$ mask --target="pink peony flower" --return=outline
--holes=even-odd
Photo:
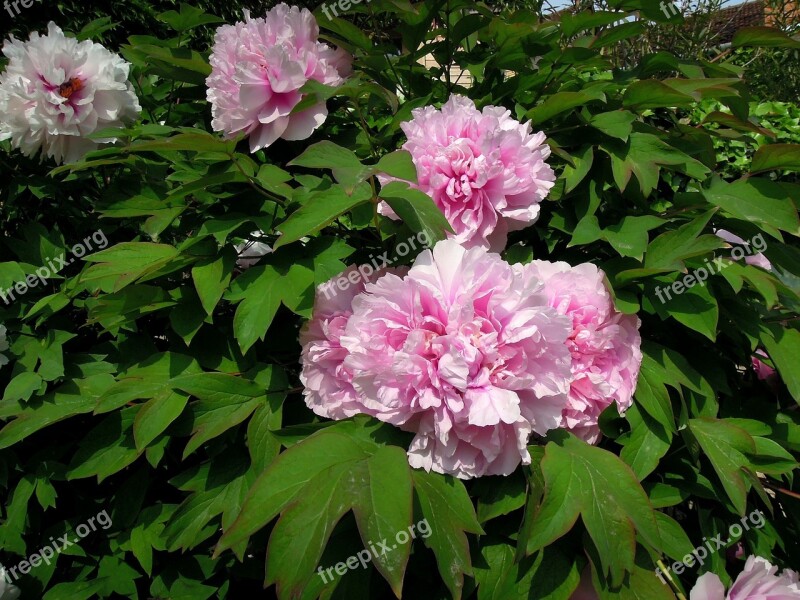
[[[305,96],[298,90],[311,79],[332,86],[340,85],[350,71],[350,57],[343,50],[336,50],[318,40],[319,28],[311,12],[281,3],[270,10],[264,18],[251,19],[249,11],[245,11],[245,21],[218,27],[210,60],[212,71],[207,80],[207,97],[212,106],[212,128],[231,138],[242,132],[249,136],[251,152],[270,146],[279,138],[290,140],[305,140],[325,121],[328,112],[324,101],[292,115],[292,111]]]
[[[760,252],[753,254],[753,248],[751,248],[751,243],[736,235],[729,231],[723,229],[719,229],[714,232],[716,236],[731,244],[736,244],[734,250],[738,250],[741,254],[738,259],[733,253],[733,259],[738,260],[744,255],[746,264],[760,267],[768,271],[772,269],[771,263],[764,254]],[[767,247],[763,237],[760,233],[753,238],[753,242],[760,242],[754,245],[756,250],[761,250]]]
[[[572,373],[574,378],[570,387],[568,406],[563,412],[565,428],[589,443],[596,443],[600,437],[598,418],[601,412],[615,401],[621,414],[631,405],[642,359],[639,318],[634,315],[624,315],[615,309],[611,295],[605,285],[603,272],[594,265],[587,263],[572,267],[563,261],[554,263],[538,260],[526,265],[516,265],[517,269],[528,277],[544,281],[549,304],[560,314],[571,317],[572,331],[567,342],[572,358]]]
[[[88,40],[80,42],[74,38],[66,37],[59,27],[50,21],[47,36],[32,33],[28,42],[21,42],[13,37],[4,43],[3,52],[9,60],[6,70],[0,75],[0,140],[10,139],[13,146],[31,158],[41,150],[58,163],[76,161],[102,143],[113,142],[114,138],[101,140],[88,139],[88,135],[102,129],[124,126],[124,122],[135,120],[142,109],[128,79],[130,65],[118,55],[109,51],[101,45]]]
[[[499,257],[480,248],[466,249],[452,241],[444,241],[421,254],[407,274],[388,273],[367,284],[362,292],[353,286],[327,302],[318,295],[313,318],[301,339],[306,404],[322,417],[341,418],[361,412],[417,433],[408,452],[410,465],[464,478],[512,472],[521,462],[530,463],[526,444],[532,431],[541,434],[560,425],[570,383],[570,357],[565,343],[570,331],[569,320],[548,306],[540,279],[517,272]]]
[[[758,379],[767,382],[774,382],[776,378],[776,370],[761,360],[759,356],[763,358],[769,358],[767,354],[762,350],[758,349],[755,354],[758,355],[751,357],[752,365]]]
[[[523,228],[535,222],[539,215],[539,204],[554,184],[556,174],[544,161],[551,154],[543,132],[532,134],[530,123],[522,124],[512,118],[509,110],[489,105],[479,112],[470,98],[454,95],[439,111],[430,106],[413,110],[413,119],[401,125],[409,140],[402,147],[411,153],[418,175],[418,188],[428,194],[443,212],[455,231],[454,239],[466,247],[478,246],[499,252],[504,249],[508,232]],[[387,204],[381,202],[380,212],[392,218],[398,217]]]
[[[777,574],[778,568],[763,558],[756,556],[750,556],[747,560],[743,571],[739,575],[726,595],[724,586],[718,576],[712,573],[707,573],[699,577],[694,587],[690,593],[690,600],[794,600],[800,597],[800,581],[798,573],[786,568],[780,575]]]

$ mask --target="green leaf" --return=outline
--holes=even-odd
[[[180,9],[180,13],[173,10],[167,11],[158,15],[158,19],[166,23],[175,30],[179,32],[183,32],[202,25],[216,23],[223,23],[224,19],[205,13],[203,10],[181,2]]]
[[[769,144],[760,146],[753,157],[750,168],[751,173],[774,170],[783,170],[800,171],[800,144],[784,144]]]
[[[664,220],[655,216],[625,216],[619,223],[609,226],[602,230],[603,236],[621,256],[626,256],[641,260],[648,243],[648,232],[663,224]]]
[[[570,530],[580,514],[600,557],[604,576],[610,575],[613,586],[622,584],[625,573],[633,570],[636,551],[634,531],[653,547],[660,550],[661,542],[653,510],[645,493],[631,470],[615,454],[587,444],[567,432],[559,430],[550,433],[550,441],[545,448],[545,456],[541,464],[545,482],[545,495],[532,524],[527,541],[527,554],[532,553],[550,544]]]
[[[594,555],[591,562],[592,568],[592,582],[600,600],[675,600],[676,597],[669,585],[659,581],[650,558],[645,552],[639,551],[636,555],[635,563],[623,586],[609,586],[605,578],[600,575],[596,566],[599,561]]]
[[[350,507],[347,495],[342,492],[347,483],[350,466],[339,464],[312,478],[297,501],[288,507],[279,520],[272,533],[267,551],[267,565],[265,586],[276,583],[278,599],[297,598],[314,572],[334,527]]]
[[[106,417],[83,438],[79,444],[79,449],[74,455],[67,475],[70,480],[96,476],[99,482],[133,463],[141,454],[135,447],[132,430],[133,421],[140,407],[131,407],[111,414]]]
[[[626,141],[632,131],[632,123],[636,120],[637,116],[629,111],[621,110],[595,114],[589,119],[588,123],[592,126],[609,136]]]
[[[165,47],[144,43],[137,43],[132,46],[125,46],[122,51],[123,55],[130,60],[147,64],[148,68],[160,76],[177,81],[198,85],[203,85],[206,79],[211,72],[211,67],[200,53],[185,47]]]
[[[337,34],[343,40],[363,50],[371,50],[373,46],[369,36],[360,28],[346,20],[335,15],[331,17],[322,13],[325,18],[321,18],[318,13],[317,19],[322,27]],[[321,7],[325,7],[324,3]]]
[[[645,261],[645,268],[671,268],[677,270],[683,269],[684,265],[683,260],[689,258],[705,254],[710,251],[724,246],[724,242],[716,236],[710,235],[699,236],[715,212],[711,210],[683,225],[677,229],[660,234],[649,244]]]
[[[710,203],[721,208],[735,218],[783,230],[794,235],[800,235],[800,222],[795,205],[786,188],[779,183],[764,179],[752,177],[727,183],[719,179],[713,180],[710,187],[702,193]]]
[[[592,146],[585,146],[582,150],[578,150],[570,156],[573,164],[566,164],[564,168],[563,175],[566,184],[565,193],[572,192],[584,179],[591,169],[594,159],[594,150]],[[574,235],[577,236],[577,226]]]
[[[89,256],[84,259],[88,262],[98,263],[88,268],[81,276],[81,283],[95,284],[105,292],[115,292],[136,281],[145,279],[149,275],[157,272],[179,256],[179,251],[171,245],[140,242],[124,242]]]
[[[58,496],[57,492],[50,479],[51,473],[45,473],[36,479],[36,488],[35,493],[40,506],[45,510],[56,507],[56,500]]]
[[[217,152],[227,154],[232,154],[236,148],[237,140],[223,139],[212,134],[199,130],[192,130],[191,133],[180,133],[165,139],[153,140],[136,140],[124,149],[128,152],[186,151],[197,152]]]
[[[296,166],[319,169],[330,169],[335,179],[349,192],[359,183],[368,177],[370,173],[369,167],[365,167],[353,152],[332,142],[325,140],[311,145],[299,156],[288,163],[288,166]]]
[[[510,475],[503,477],[484,477],[475,482],[473,492],[478,494],[477,516],[480,523],[484,523],[490,519],[510,513],[525,505],[526,489],[525,480],[518,471]]]
[[[653,134],[633,131],[625,144],[615,140],[604,142],[600,147],[611,156],[614,181],[622,192],[626,189],[630,181],[631,175],[635,175],[643,194],[649,195],[658,184],[661,165],[683,173],[695,179],[705,179],[709,169],[699,161],[666,142]]]
[[[482,564],[477,563],[474,568],[476,580],[478,584],[478,600],[529,600],[533,595],[550,600],[570,600],[580,581],[580,571],[577,561],[562,550],[555,546],[551,546],[538,553],[536,557],[526,558],[519,562],[515,561],[514,548],[505,542],[489,538],[481,547]]]
[[[233,247],[227,247],[220,257],[204,260],[194,267],[191,272],[193,281],[204,310],[210,315],[213,311],[229,284],[235,263],[236,255]]]
[[[634,397],[638,404],[654,419],[663,426],[665,430],[671,433],[675,431],[675,419],[672,404],[667,389],[665,388],[666,376],[664,368],[653,359],[645,347]]]
[[[215,556],[239,543],[244,541],[268,523],[306,488],[307,484],[318,475],[326,473],[344,463],[348,464],[365,459],[365,452],[348,437],[330,428],[311,436],[282,453],[258,478],[249,491],[240,515],[230,528],[226,530],[217,545]]]
[[[746,27],[738,29],[734,35],[731,44],[733,48],[744,47],[773,47],[800,48],[800,43],[782,31],[770,27],[757,26],[753,27]]]
[[[362,540],[375,541],[396,539],[397,532],[404,531],[408,532],[412,522],[412,482],[411,471],[405,451],[401,448],[394,446],[383,446],[354,472],[351,470],[349,485],[358,487],[350,492],[359,498],[352,506]],[[391,552],[380,553],[372,559],[378,570],[389,583],[397,598],[401,598],[403,578],[411,549],[411,543],[393,545]]]
[[[145,360],[129,367],[123,374],[119,375],[116,383],[106,388],[103,394],[99,396],[95,410],[96,414],[113,411],[135,400],[142,399],[149,399],[169,393],[173,390],[170,384],[173,377],[193,375],[203,372],[194,359],[188,355],[170,352],[149,355]]]
[[[760,338],[770,357],[774,362],[781,377],[795,401],[800,405],[800,371],[798,367],[800,363],[800,331],[793,329],[782,327],[776,324],[762,325]]]
[[[648,109],[664,107],[687,107],[694,103],[692,96],[683,93],[657,80],[649,79],[634,82],[626,88],[623,98],[623,107],[642,111]]]
[[[416,233],[424,233],[427,237],[429,247],[437,241],[444,239],[446,232],[453,232],[453,229],[442,212],[428,195],[416,189],[408,187],[405,182],[391,182],[381,188],[379,195],[410,228]]]
[[[282,444],[273,433],[281,428],[282,418],[281,407],[270,404],[265,404],[256,409],[248,424],[247,431],[247,444],[253,469],[258,473],[264,471],[271,462],[278,456]],[[276,392],[276,395],[285,395],[281,392]]]
[[[103,578],[90,581],[85,581],[61,583],[55,585],[51,588],[43,595],[42,600],[87,600],[98,597],[98,593],[107,585],[107,578]]]
[[[455,600],[460,600],[464,583],[463,578],[464,574],[472,576],[472,567],[466,533],[482,534],[483,530],[477,520],[472,503],[461,481],[452,477],[415,469],[412,473],[416,492],[423,513],[433,533],[425,541],[435,554],[440,574]]]
[[[247,352],[257,340],[263,339],[280,305],[282,277],[272,265],[260,265],[250,269],[243,275],[236,279],[235,284],[241,291],[238,296],[230,295],[228,300],[234,300],[239,297],[244,297],[237,307],[233,320],[234,334],[243,353]]]
[[[661,459],[665,456],[671,445],[672,435],[666,428],[647,414],[640,413],[639,407],[635,404],[628,408],[625,415],[631,427],[631,432],[617,439],[618,443],[624,445],[619,457],[631,467],[637,478],[641,481],[656,469]]]
[[[277,166],[269,164],[260,165],[256,178],[257,180],[265,189],[282,197],[288,199],[292,198],[293,188],[285,183],[292,179],[290,174]]]
[[[655,514],[664,548],[664,551],[666,555],[678,561],[682,561],[685,556],[691,553],[694,549],[694,545],[680,524],[671,517],[666,514],[657,511]]]
[[[112,22],[110,17],[102,17],[91,21],[82,27],[80,31],[75,36],[77,40],[81,41],[89,39],[99,39],[100,35],[105,32],[118,26],[118,23]]]
[[[751,466],[746,454],[755,453],[755,444],[752,437],[744,430],[721,419],[704,418],[690,419],[688,423],[690,431],[695,437],[714,468],[728,496],[739,515],[744,515],[747,502],[746,498],[749,485],[742,469]]]
[[[574,14],[566,13],[561,17],[560,22],[563,33],[566,37],[571,37],[579,32],[597,28],[612,24],[627,16],[626,12],[606,11],[599,10],[594,12],[578,12]]]
[[[18,400],[28,401],[33,393],[39,390],[44,380],[38,374],[30,372],[22,372],[15,376],[9,383],[5,390],[3,397],[3,402],[10,402]]]
[[[719,316],[719,307],[716,299],[711,294],[708,287],[696,285],[687,289],[681,294],[674,295],[671,301],[666,305],[665,312],[686,326],[700,333],[712,341],[716,341],[716,333]]]
[[[218,436],[247,419],[259,407],[266,403],[266,391],[257,383],[224,373],[204,373],[195,375],[173,379],[171,385],[200,399],[190,407],[194,416],[192,436],[184,451],[184,458],[190,454],[204,443]],[[272,366],[268,366],[270,384],[285,390],[288,386],[279,369],[273,377]]]
[[[374,167],[375,172],[384,174],[413,183],[417,183],[417,172],[410,153],[405,150],[399,150],[383,156]]]
[[[56,390],[32,401],[24,408],[20,409],[17,403],[9,403],[0,408],[0,417],[17,417],[5,424],[0,432],[0,449],[9,447],[38,431],[61,420],[81,414],[91,413],[96,403],[99,394],[93,391],[87,386],[82,387],[71,381],[61,386]],[[102,379],[106,385],[110,383],[106,377],[96,376],[98,380]]]
[[[558,92],[546,98],[541,104],[530,110],[524,116],[538,126],[538,125],[551,119],[555,116],[561,113],[587,104],[591,102],[599,101],[606,102],[606,96],[600,88],[590,89],[574,92],[570,91]]]
[[[277,226],[281,234],[274,246],[275,250],[285,245],[316,232],[333,222],[336,218],[358,206],[369,201],[372,197],[371,187],[367,184],[361,184],[356,187],[350,196],[342,186],[335,185],[326,190],[313,193],[302,207],[289,216],[286,221]]]
[[[217,532],[220,525],[216,518],[222,515],[222,524],[224,528],[237,515],[240,509],[242,496],[253,478],[246,473],[242,474],[242,463],[231,464],[229,459],[225,464],[219,466],[219,474],[208,473],[206,480],[202,482],[198,492],[190,496],[182,503],[171,517],[162,537],[166,539],[166,549],[172,553],[179,548],[186,549],[193,548]]]
[[[188,402],[188,395],[170,391],[166,391],[159,394],[146,402],[139,411],[134,422],[133,429],[134,437],[137,449],[141,451],[145,448],[175,420],[182,413]]]
[[[765,437],[753,436],[756,448],[756,453],[749,457],[754,469],[759,472],[766,473],[775,477],[790,473],[799,467],[797,460],[778,443]]]
[[[726,260],[724,264],[726,269],[718,271],[731,285],[737,293],[741,288],[742,282],[745,281],[764,298],[767,308],[770,309],[777,304],[779,299],[778,290],[780,283],[775,277],[754,266],[735,262],[732,260]]]
[[[173,330],[183,339],[185,344],[189,345],[194,337],[199,331],[207,317],[207,313],[201,304],[199,298],[195,292],[187,292],[175,307],[169,314],[170,324]]]
[[[254,483],[235,522],[225,532],[217,547],[217,554],[229,547],[244,543],[247,538],[281,512],[281,516],[272,533],[268,549],[266,584],[277,583],[279,598],[297,597],[314,580],[314,571],[333,528],[343,514],[352,508],[364,544],[397,541],[385,554],[370,558],[400,596],[406,563],[411,550],[410,540],[426,528],[415,532],[412,523],[412,480],[405,450],[399,447],[378,445],[373,437],[377,422],[359,419],[340,423],[321,430],[286,450]],[[405,542],[398,537],[400,531],[407,534]]]
[[[11,497],[4,501],[5,517],[3,526],[0,530],[0,542],[5,551],[12,552],[19,555],[27,555],[25,542],[22,536],[26,529],[26,517],[28,513],[28,504],[35,491],[36,484],[32,475],[27,475],[18,480]]]

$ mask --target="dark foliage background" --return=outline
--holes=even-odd
[[[11,343],[9,365],[0,370],[0,487],[3,493],[0,562],[9,567],[104,509],[114,518],[111,529],[96,532],[20,582],[24,598],[307,598],[388,598],[401,587],[405,598],[568,599],[586,570],[604,598],[673,598],[691,588],[700,570],[687,570],[668,587],[653,576],[655,566],[675,561],[757,508],[766,514],[766,526],[744,533],[742,547],[785,567],[800,567],[800,487],[794,477],[800,447],[800,335],[797,108],[770,102],[745,78],[737,58],[666,52],[645,46],[646,22],[619,22],[622,14],[667,27],[657,3],[625,0],[551,21],[528,9],[468,2],[373,0],[342,20],[319,20],[326,38],[354,52],[357,76],[339,90],[311,89],[329,100],[330,117],[310,141],[278,143],[251,156],[244,141],[225,142],[211,132],[204,83],[212,24],[188,27],[194,13],[169,2],[41,2],[10,23],[21,38],[52,20],[80,35],[100,40],[129,60],[144,115],[115,146],[58,169],[0,146],[0,287],[6,287],[100,229],[109,247],[68,265],[60,275],[0,309]],[[606,271],[620,310],[641,316],[645,359],[635,404],[623,418],[612,409],[603,414],[603,443],[593,448],[558,433],[530,443],[534,463],[511,476],[466,482],[407,468],[407,435],[364,418],[334,424],[314,418],[300,396],[298,331],[311,313],[314,286],[423,229],[442,236],[433,204],[417,205],[416,220],[374,223],[376,162],[389,155],[398,175],[408,175],[399,126],[415,107],[444,102],[452,92],[504,107],[547,133],[559,179],[535,226],[515,233],[504,256],[513,263],[538,258],[595,263]],[[732,250],[712,233],[722,227],[748,239],[763,234],[773,272],[739,263],[664,305],[654,291]],[[329,566],[424,517],[433,525],[433,535],[391,555],[380,568],[358,569],[325,586],[314,573],[318,565]],[[260,229],[273,246],[290,223],[298,234],[246,272],[236,266],[236,246]],[[733,43],[737,52],[796,52],[798,44],[780,32],[746,31]],[[704,565],[727,582],[742,569],[733,543]],[[750,363],[756,349],[766,349],[780,377],[773,385],[757,379]],[[440,65],[463,67],[476,79],[469,89],[451,79],[449,68],[425,69],[417,60],[431,52]],[[349,510],[339,521],[330,499],[381,517],[366,524]],[[198,6],[233,23],[242,7],[207,3]],[[313,152],[324,151],[325,168],[302,166]],[[346,469],[355,485],[336,488],[336,474]],[[349,205],[332,215],[330,198]],[[558,483],[563,472],[575,477],[573,486]],[[262,14],[268,5],[250,4],[253,14]]]

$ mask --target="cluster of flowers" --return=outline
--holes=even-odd
[[[617,313],[597,267],[538,261],[524,267],[508,265],[494,253],[505,248],[508,232],[533,224],[538,218],[540,204],[554,184],[555,174],[546,162],[550,152],[543,134],[512,118],[508,110],[490,105],[479,111],[471,100],[455,95],[439,109],[430,106],[413,110],[413,118],[402,126],[419,177],[415,186],[429,195],[455,229],[448,242],[422,254],[410,270],[389,272],[330,301],[318,298],[314,317],[303,333],[303,377],[308,405],[320,415],[338,419],[362,412],[418,433],[409,453],[412,464],[465,477],[509,472],[528,457],[526,446],[530,434],[564,426],[592,444],[599,439],[598,414],[614,401],[621,413],[630,405],[641,359],[638,318]],[[280,3],[265,16],[218,28],[211,56],[212,71],[207,81],[213,128],[229,138],[246,134],[253,152],[279,140],[306,140],[326,119],[327,109],[322,100],[302,111],[293,111],[304,98],[303,87],[310,79],[331,86],[341,85],[351,71],[351,56],[319,41],[319,27],[310,11]],[[27,43],[11,38],[2,47],[9,64],[0,77],[0,136],[30,157],[39,152],[59,163],[74,161],[113,138],[98,140],[87,137],[100,129],[122,127],[142,111],[129,79],[130,64],[98,43],[70,38],[51,22],[46,36],[33,33]],[[397,219],[388,205],[380,204],[380,213]]]
[[[467,477],[510,472],[530,458],[526,448],[530,435],[565,426],[591,443],[599,440],[598,414],[615,401],[622,412],[630,405],[641,359],[638,318],[617,313],[600,271],[595,266],[537,261],[527,266],[509,265],[494,253],[504,249],[508,233],[536,222],[540,204],[554,184],[555,174],[545,161],[550,153],[543,134],[513,119],[507,109],[491,106],[478,110],[472,100],[454,95],[442,108],[420,107],[403,127],[418,175],[416,187],[429,195],[454,227],[452,238],[421,254],[412,268],[377,274],[331,299],[318,298],[312,320],[303,332],[302,375],[308,405],[321,416],[340,419],[362,412],[417,433],[408,454],[411,465]],[[252,152],[278,141],[307,139],[327,118],[325,102],[294,112],[304,97],[302,88],[310,79],[332,86],[340,85],[351,71],[351,57],[318,41],[319,27],[310,11],[280,4],[261,17],[218,28],[210,59],[212,71],[207,80],[213,128],[228,137],[247,135]],[[0,79],[0,135],[31,157],[41,149],[57,162],[74,161],[107,140],[93,141],[86,136],[102,127],[120,127],[141,111],[128,78],[130,65],[97,43],[69,38],[51,22],[47,36],[32,35],[26,44],[12,38],[3,48],[10,64]],[[398,218],[387,205],[378,207],[389,218]]]
[[[602,272],[592,264],[571,265],[538,260],[526,265],[509,265],[497,253],[505,247],[508,232],[533,224],[539,216],[539,205],[554,184],[555,175],[545,161],[550,153],[544,134],[514,120],[504,108],[488,106],[479,111],[468,98],[453,96],[442,108],[420,107],[402,127],[418,174],[416,187],[429,195],[451,223],[455,234],[420,254],[412,267],[381,270],[331,298],[318,292],[313,316],[301,333],[304,394],[308,406],[320,416],[339,420],[362,412],[416,434],[408,452],[410,465],[466,478],[509,473],[530,460],[527,447],[530,436],[563,426],[591,444],[599,440],[598,416],[614,402],[621,413],[630,406],[641,362],[639,318],[616,311]],[[342,84],[351,71],[351,56],[318,41],[318,25],[308,10],[280,4],[263,17],[218,28],[211,56],[212,72],[207,81],[214,128],[230,138],[246,134],[252,152],[269,146],[277,140],[305,140],[327,119],[324,101],[294,113],[305,94],[301,90],[310,79],[333,87]],[[27,43],[11,38],[2,48],[9,64],[0,79],[0,137],[31,157],[41,152],[59,163],[74,161],[113,138],[98,140],[87,137],[100,129],[122,127],[142,111],[128,79],[130,64],[99,44],[67,37],[51,22],[46,37],[34,33]],[[760,557],[751,557],[727,594],[727,600],[761,597],[793,598],[800,594],[797,572],[782,572]],[[725,590],[717,575],[705,574],[691,593],[692,600],[724,600]],[[19,591],[0,582],[0,597],[15,598]],[[0,326],[0,350],[8,349],[4,327]],[[381,214],[397,219],[390,206],[380,205]],[[269,247],[257,249],[256,261]]]
[[[566,427],[591,443],[599,439],[598,414],[614,401],[622,412],[630,405],[641,360],[638,318],[615,311],[601,271],[589,263],[573,268],[566,264],[536,261],[526,265],[509,265],[498,255],[479,247],[467,249],[451,239],[421,253],[411,269],[390,269],[381,276],[328,299],[318,292],[313,317],[301,333],[303,371],[301,375],[307,405],[319,415],[338,420],[361,412],[416,433],[408,452],[410,465],[466,478],[511,473],[521,463],[530,463],[527,444],[532,432],[542,435],[552,428]]]
[[[26,43],[12,37],[4,43],[3,52],[8,59],[7,68],[0,77],[0,140],[10,139],[13,146],[32,158],[39,152],[59,163],[76,161],[102,144],[114,142],[114,138],[90,140],[89,135],[102,129],[119,128],[138,117],[141,108],[129,79],[130,64],[98,43],[68,37],[51,21],[46,36],[34,32]],[[252,151],[269,146],[279,138],[290,140],[306,139],[326,120],[327,112],[324,101],[294,114],[293,109],[303,98],[300,88],[310,79],[332,86],[341,84],[350,72],[350,55],[318,41],[319,30],[313,15],[307,10],[280,4],[272,9],[265,18],[252,19],[246,12],[245,22],[219,27],[211,57],[212,72],[207,81],[207,97],[212,106],[213,128],[231,138],[242,134],[248,134]]]

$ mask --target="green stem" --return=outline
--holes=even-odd
[[[666,577],[670,585],[673,589],[678,599],[679,600],[687,600],[685,595],[682,592],[675,581],[673,579],[668,569],[661,560],[658,560],[657,563],[661,570],[661,571]]]

